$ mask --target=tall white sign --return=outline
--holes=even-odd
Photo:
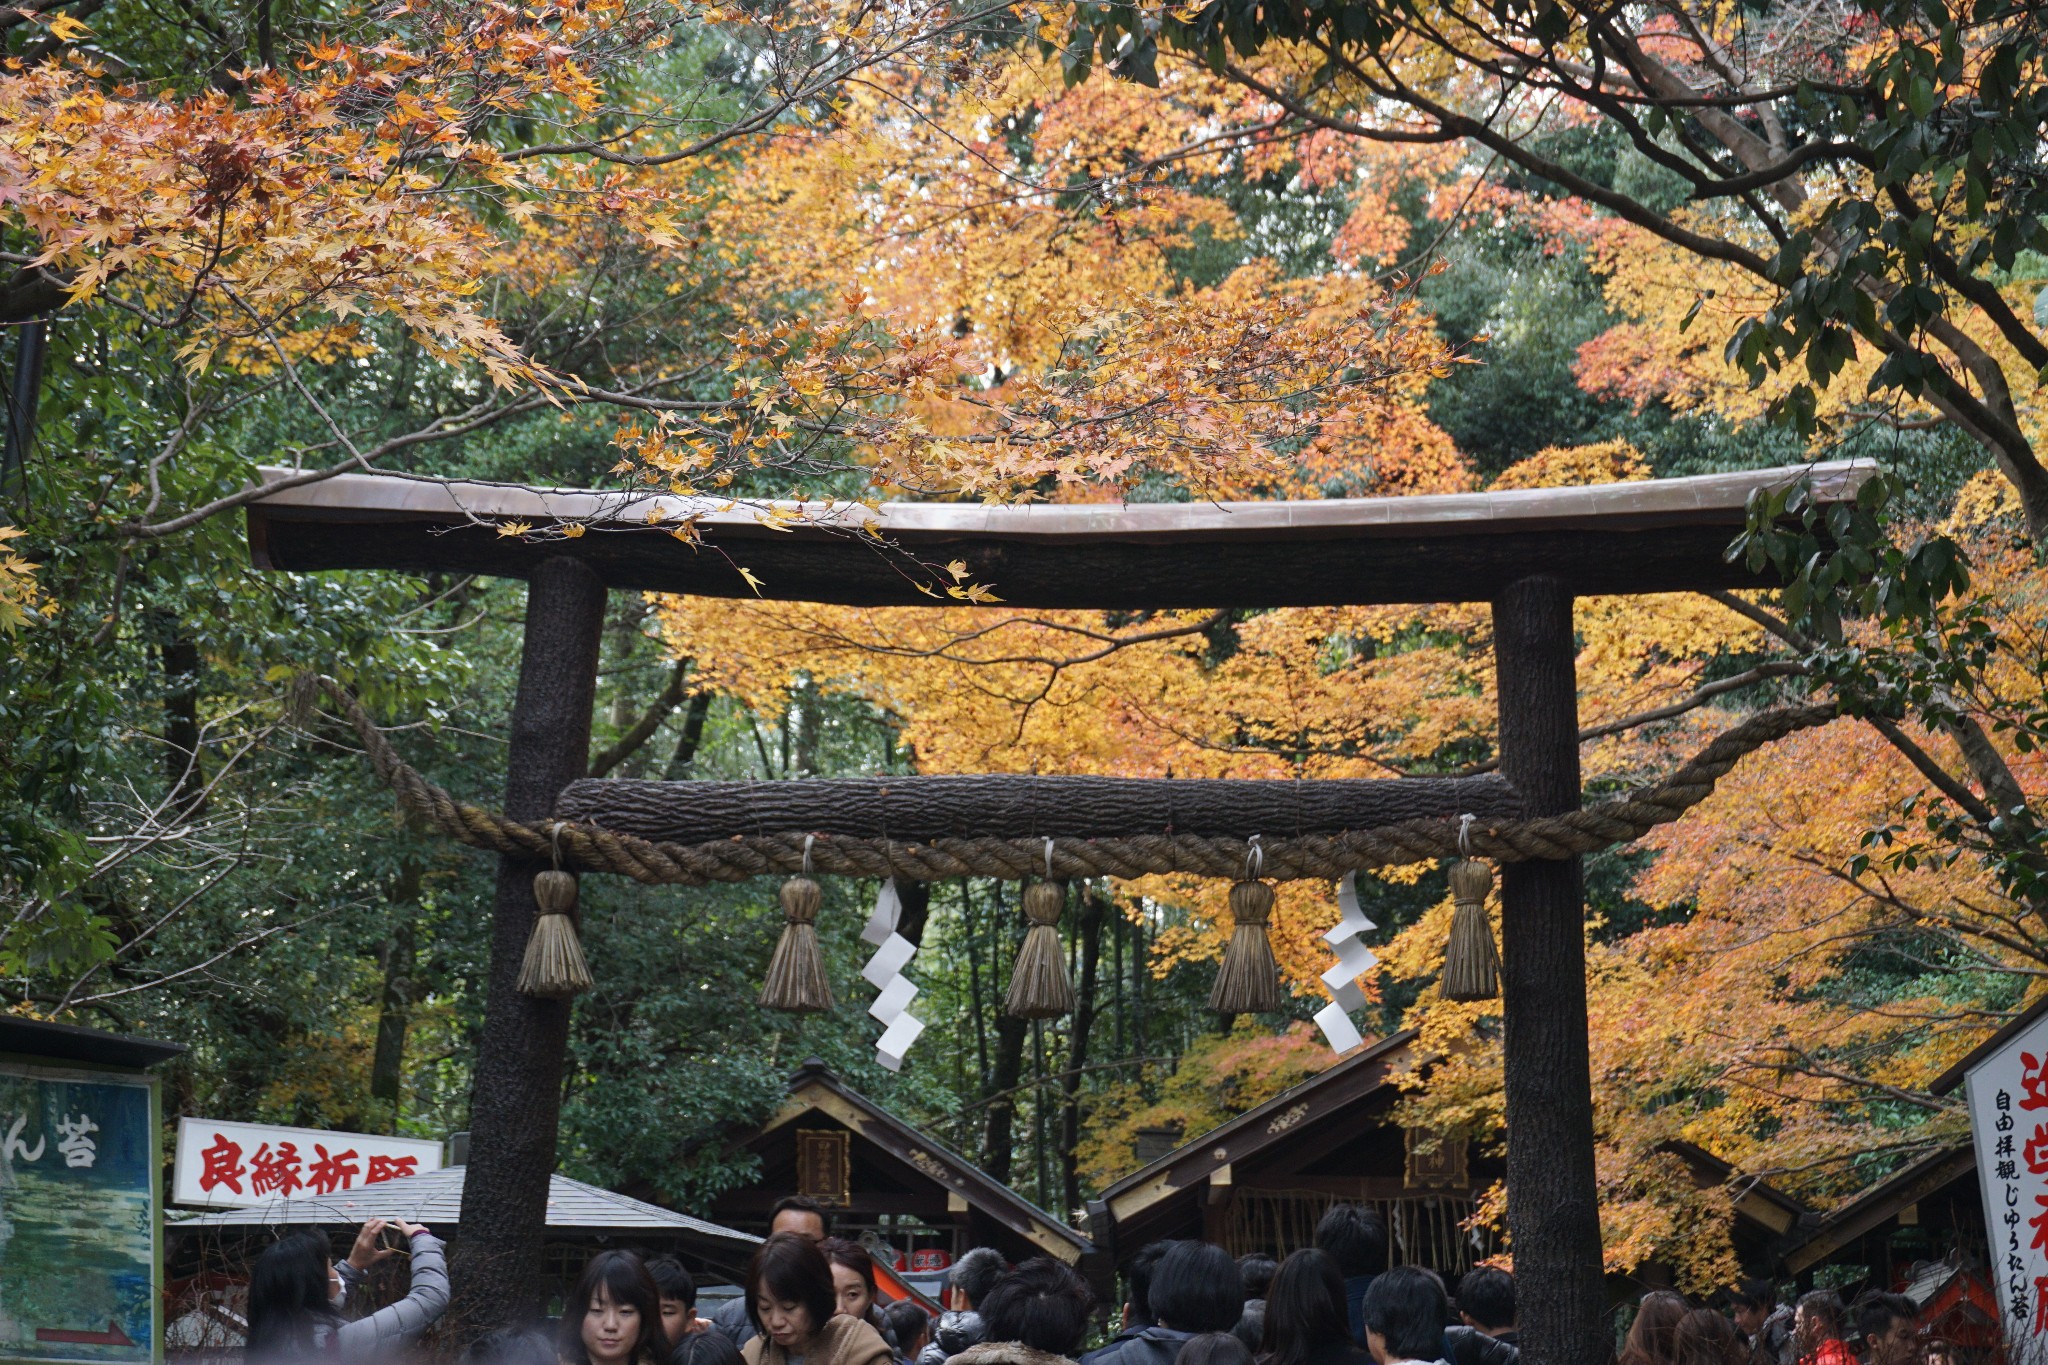
[[[179,1122],[173,1177],[173,1203],[193,1207],[243,1207],[282,1197],[334,1194],[442,1168],[442,1144],[433,1141],[183,1117]]]
[[[2044,1016],[1971,1069],[1966,1080],[1976,1159],[1989,1237],[1989,1274],[1998,1295],[2010,1360],[2039,1361],[2048,1355],[2048,1016]]]

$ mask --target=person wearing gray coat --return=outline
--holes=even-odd
[[[450,1298],[444,1243],[422,1226],[373,1218],[361,1228],[346,1260],[330,1264],[325,1236],[310,1231],[283,1238],[258,1256],[249,1281],[247,1359],[252,1362],[269,1362],[315,1355],[353,1360],[379,1355],[414,1340],[442,1315]],[[365,1283],[370,1267],[400,1253],[382,1242],[386,1227],[396,1227],[408,1240],[410,1289],[404,1298],[355,1321],[345,1320],[340,1307]]]

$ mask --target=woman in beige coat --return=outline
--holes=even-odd
[[[828,1262],[813,1242],[786,1232],[770,1237],[752,1256],[743,1283],[747,1313],[758,1333],[742,1350],[743,1365],[893,1365],[893,1355],[886,1341],[865,1320],[835,1315],[837,1303],[834,1281]]]

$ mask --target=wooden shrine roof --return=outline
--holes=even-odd
[[[1285,1147],[1304,1142],[1324,1146],[1331,1131],[1355,1133],[1361,1128],[1362,1106],[1382,1101],[1398,1076],[1420,1062],[1412,1046],[1416,1032],[1406,1029],[1362,1046],[1328,1068],[1253,1109],[1204,1133],[1193,1135],[1169,1153],[1107,1187],[1090,1209],[1090,1231],[1114,1246],[1120,1259],[1137,1248],[1123,1228],[1156,1223],[1163,1204],[1203,1192],[1211,1184],[1244,1183],[1245,1168],[1280,1158]],[[1744,1180],[1733,1204],[1737,1215],[1756,1228],[1759,1239],[1775,1240],[1792,1235],[1814,1219],[1805,1205],[1759,1180]],[[1705,1150],[1686,1143],[1670,1143],[1664,1148],[1685,1161],[1700,1187],[1717,1186],[1736,1179],[1735,1169]],[[1305,1186],[1313,1182],[1295,1175],[1293,1182]]]
[[[10,1055],[40,1063],[73,1062],[136,1070],[142,1070],[187,1052],[187,1045],[8,1015],[0,1015],[0,1055]]]
[[[305,1194],[275,1198],[265,1203],[208,1213],[174,1214],[170,1227],[187,1229],[273,1229],[297,1226],[347,1227],[378,1217],[423,1224],[443,1232],[458,1228],[467,1167],[453,1166],[327,1195]],[[670,1235],[736,1256],[748,1255],[763,1238],[553,1173],[549,1177],[545,1229],[553,1234],[633,1236]]]
[[[1219,1175],[1227,1179],[1232,1165],[1247,1161],[1280,1144],[1295,1140],[1303,1129],[1376,1094],[1390,1084],[1399,1068],[1413,1063],[1410,1045],[1418,1035],[1411,1029],[1367,1043],[1323,1071],[1262,1104],[1206,1132],[1191,1137],[1174,1150],[1108,1186],[1091,1206],[1090,1228],[1100,1238],[1105,1226],[1114,1228],[1143,1218],[1150,1210],[1189,1191],[1200,1191]],[[1119,1248],[1130,1239],[1116,1237]]]
[[[1801,1274],[1957,1180],[1971,1179],[1970,1199],[1976,1199],[1975,1180],[1976,1160],[1973,1146],[1967,1139],[1938,1149],[1918,1159],[1826,1214],[1784,1253],[1784,1265],[1791,1275]]]
[[[998,506],[958,503],[732,505],[718,499],[416,479],[394,474],[352,474],[281,489],[246,508],[251,554],[256,567],[281,570],[384,569],[522,577],[551,555],[574,554],[614,588],[732,597],[756,595],[738,569],[753,573],[762,597],[859,605],[927,605],[930,578],[883,541],[930,565],[964,560],[970,581],[989,587],[1009,606],[1051,608],[1218,608],[1491,600],[1507,583],[1538,573],[1560,577],[1578,594],[1700,590],[1765,585],[1723,553],[1744,524],[1749,494],[1809,476],[1822,502],[1849,501],[1875,468],[1866,462],[1836,462],[1621,484],[1389,498],[1183,503]],[[539,532],[570,523],[585,528],[577,539],[499,535],[513,521]],[[778,531],[760,521],[770,507],[796,519]],[[688,545],[670,532],[692,522],[702,542]],[[290,470],[264,469],[268,484],[290,479]]]
[[[816,1112],[833,1120],[915,1173],[1022,1238],[1039,1251],[1073,1264],[1094,1252],[1094,1245],[1085,1235],[984,1172],[967,1159],[852,1088],[815,1058],[792,1075],[787,1102],[755,1132],[754,1144]]]

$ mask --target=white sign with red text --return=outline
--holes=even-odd
[[[185,1117],[179,1121],[173,1178],[173,1203],[190,1207],[214,1208],[251,1206],[281,1197],[335,1194],[442,1168],[442,1144],[432,1141]]]
[[[2044,1016],[1967,1072],[1967,1094],[1989,1238],[1989,1273],[1998,1293],[2010,1360],[2034,1362],[2048,1355],[2048,1018]]]

